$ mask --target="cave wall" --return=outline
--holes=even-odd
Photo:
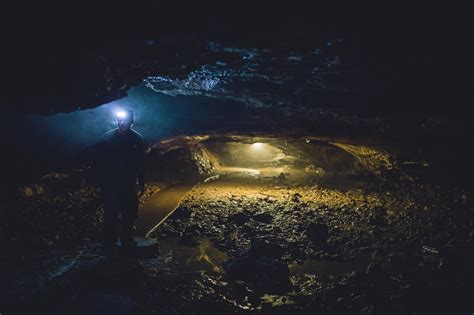
[[[6,31],[3,39],[2,66],[5,88],[1,98],[3,105],[10,110],[41,113],[56,113],[97,106],[125,96],[128,89],[153,75],[180,77],[205,64],[214,64],[219,59],[204,45],[208,41],[217,41],[228,47],[245,48],[262,48],[275,50],[275,57],[281,52],[292,51],[296,52],[321,48],[328,40],[345,39],[344,48],[340,55],[346,76],[334,78],[344,85],[355,78],[358,84],[352,87],[366,95],[365,102],[355,105],[362,110],[382,106],[393,111],[398,109],[432,111],[441,107],[432,104],[450,103],[454,107],[462,106],[458,83],[451,79],[455,71],[463,68],[461,54],[464,50],[455,46],[460,43],[451,39],[451,27],[459,26],[457,20],[439,24],[440,17],[447,17],[457,7],[425,2],[403,4],[393,0],[382,3],[342,1],[325,1],[298,3],[229,1],[225,8],[210,1],[164,1],[156,0],[137,3],[96,4],[92,7],[82,2],[72,1],[66,6],[55,3],[28,4],[28,11],[19,3],[10,3],[4,7],[5,17],[2,21],[2,28]],[[364,71],[355,73],[349,69],[358,64],[363,65]],[[127,36],[136,29],[138,36]],[[471,12],[468,8],[459,11]]]
[[[193,181],[204,177],[210,174],[214,168],[214,166],[209,156],[200,144],[195,144],[193,145],[180,147],[169,150],[165,150],[153,149],[147,154],[145,167],[147,171],[145,175],[145,181],[163,181],[167,182],[188,181]]]

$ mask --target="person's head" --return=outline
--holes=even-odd
[[[130,129],[134,122],[134,116],[132,111],[128,109],[121,109],[115,113],[116,115],[116,120],[118,128],[121,132],[124,132],[129,130]]]

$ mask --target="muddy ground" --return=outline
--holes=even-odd
[[[222,172],[191,189],[168,220],[153,233],[162,247],[159,254],[141,258],[141,268],[117,267],[120,272],[114,272],[105,264],[100,245],[102,217],[100,194],[95,187],[89,168],[82,168],[63,174],[49,174],[36,185],[20,190],[18,199],[5,205],[1,222],[2,274],[0,309],[1,313],[32,312],[93,314],[109,311],[117,314],[215,312],[237,313],[314,311],[371,313],[421,311],[472,312],[474,240],[474,214],[470,195],[455,185],[435,184],[409,173],[384,175],[378,174],[313,175],[297,179],[287,175],[267,176],[250,172]],[[157,183],[149,180],[142,204],[166,186],[180,186],[179,181]]]
[[[464,194],[456,189],[401,181],[387,182],[374,179],[348,179],[344,182],[324,182],[308,185],[288,182],[277,178],[245,178],[225,176],[215,182],[197,186],[191,191],[172,217],[158,232],[158,238],[179,237],[182,243],[192,245],[198,244],[202,238],[210,238],[215,246],[230,257],[223,264],[226,280],[245,284],[247,298],[254,300],[253,308],[262,309],[295,310],[400,312],[414,310],[450,311],[469,309],[472,290],[472,262],[473,220],[472,211],[466,207]],[[244,297],[240,303],[246,305]]]

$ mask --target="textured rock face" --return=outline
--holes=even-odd
[[[244,115],[220,115],[195,128],[181,121],[172,122],[180,126],[179,132],[171,126],[172,135],[200,132],[224,127],[235,130],[269,131],[292,130],[304,131],[308,134],[357,135],[384,138],[388,135],[397,142],[408,140],[417,147],[423,141],[423,149],[430,150],[434,146],[424,138],[443,137],[446,143],[467,133],[464,114],[460,111],[467,103],[461,101],[453,70],[467,67],[457,67],[447,55],[461,51],[445,43],[439,31],[432,24],[440,25],[436,7],[411,4],[408,8],[394,3],[384,4],[381,13],[361,20],[359,13],[374,12],[381,6],[342,3],[338,1],[323,1],[313,5],[306,4],[290,5],[230,2],[231,10],[212,5],[183,3],[165,4],[160,1],[151,1],[139,8],[139,19],[151,23],[145,29],[157,30],[147,40],[96,40],[90,37],[45,38],[46,31],[35,39],[19,37],[4,45],[3,75],[6,79],[0,100],[8,110],[47,114],[93,108],[133,94],[132,87],[180,102],[191,99],[196,103],[203,100],[215,107],[226,108],[231,102],[246,111]],[[23,129],[8,117],[2,125],[7,133]],[[120,22],[128,28],[133,20],[125,16]],[[82,16],[78,25],[95,30],[92,24],[84,23]],[[15,139],[6,151],[15,151]],[[12,162],[21,157],[21,153],[11,155]],[[112,15],[107,7],[102,17]],[[453,147],[435,153],[447,154]],[[465,157],[459,151],[451,156]],[[159,107],[149,99],[150,107]],[[163,136],[156,131],[153,137]],[[419,16],[423,16],[423,23],[419,23]],[[332,25],[326,29],[320,25]]]
[[[192,62],[188,56],[180,54],[181,50],[187,48],[185,43],[181,47],[164,45],[157,46],[146,41],[100,41],[88,40],[77,42],[70,40],[63,41],[45,40],[45,42],[34,41],[16,42],[16,47],[23,51],[10,51],[12,64],[7,67],[8,74],[13,79],[9,83],[9,88],[7,94],[3,96],[13,109],[18,111],[49,114],[60,112],[68,112],[80,109],[95,107],[126,96],[128,89],[132,86],[140,84],[143,78],[156,73],[177,76],[187,73],[192,66]],[[18,83],[27,80],[30,75],[41,79],[25,86]],[[199,58],[201,48],[196,45],[188,50]]]
[[[432,110],[430,102],[438,100],[441,95],[444,102],[458,96],[448,92],[455,84],[438,78],[449,78],[455,59],[448,62],[447,53],[460,52],[445,42],[443,36],[449,23],[439,24],[439,17],[447,11],[445,6],[418,4],[402,5],[394,1],[382,4],[335,1],[323,1],[296,4],[286,3],[246,3],[231,1],[225,9],[211,1],[198,3],[150,1],[145,4],[120,6],[117,2],[111,7],[103,4],[99,20],[90,19],[84,24],[84,16],[92,16],[95,9],[101,10],[99,5],[87,9],[84,15],[76,9],[78,19],[68,21],[86,31],[100,32],[107,25],[109,34],[101,38],[113,38],[112,34],[120,34],[123,29],[140,28],[140,34],[151,34],[147,40],[96,40],[90,36],[80,36],[76,33],[56,38],[45,36],[59,32],[58,25],[67,26],[67,18],[44,4],[33,11],[37,16],[26,23],[15,24],[17,31],[24,30],[28,37],[19,36],[4,45],[5,61],[4,76],[8,78],[5,99],[10,108],[31,112],[53,113],[97,106],[124,96],[129,88],[150,77],[150,83],[166,93],[187,93],[216,86],[223,97],[238,98],[246,102],[258,105],[271,103],[277,93],[262,94],[262,88],[275,85],[283,88],[282,92],[293,87],[293,96],[286,95],[271,105],[285,106],[286,102],[296,99],[314,104],[308,97],[323,90],[326,96],[346,90],[352,99],[352,104],[361,110],[372,106],[379,107],[382,100],[389,101],[392,109],[417,107]],[[114,18],[118,25],[106,23],[107,18]],[[322,96],[321,105],[330,105]],[[253,93],[261,93],[256,102]],[[353,101],[360,93],[359,104]],[[50,25],[51,29],[43,30],[44,25]],[[368,16],[366,12],[380,12]],[[418,23],[421,15],[424,22]],[[56,17],[64,20],[55,22]],[[39,18],[43,23],[34,22]],[[338,75],[342,69],[344,76]]]
[[[473,268],[472,246],[474,241],[472,195],[457,186],[463,175],[471,183],[468,130],[463,111],[456,70],[467,68],[459,55],[464,50],[454,47],[446,23],[439,23],[448,5],[437,11],[433,4],[382,2],[378,5],[345,4],[340,1],[321,1],[314,7],[293,3],[287,5],[226,1],[227,16],[202,1],[154,1],[123,8],[127,12],[141,5],[138,19],[147,20],[158,35],[146,40],[97,40],[69,35],[56,40],[45,38],[46,31],[35,39],[20,36],[13,42],[4,41],[2,75],[6,80],[0,100],[11,111],[48,114],[91,108],[125,97],[134,85],[151,94],[175,100],[168,117],[183,108],[175,105],[187,99],[193,102],[184,116],[193,116],[185,122],[196,120],[196,116],[234,103],[245,110],[245,115],[216,115],[217,124],[207,117],[199,128],[178,120],[172,134],[218,134],[222,132],[261,135],[286,139],[290,133],[304,142],[306,136],[327,137],[301,164],[317,181],[299,186],[284,172],[263,181],[253,178],[249,188],[236,181],[228,189],[217,181],[196,188],[156,235],[164,240],[176,235],[183,244],[194,246],[208,241],[228,253],[227,263],[223,265],[229,276],[181,272],[171,252],[145,261],[145,272],[131,281],[107,282],[97,278],[85,279],[80,271],[97,262],[102,214],[99,197],[86,175],[46,176],[40,186],[21,184],[19,201],[0,207],[0,243],[10,261],[3,271],[14,270],[0,284],[1,300],[15,304],[12,311],[21,312],[22,298],[51,282],[53,290],[36,295],[33,303],[55,309],[63,294],[88,305],[114,306],[110,312],[126,311],[140,303],[139,313],[189,313],[198,310],[229,313],[247,311],[275,313],[308,310],[326,312],[406,312],[417,310],[470,311],[470,293]],[[214,165],[198,141],[151,152],[148,172],[149,180],[178,180],[210,174]],[[16,178],[20,169],[31,172],[34,159],[38,166],[46,162],[46,156],[24,152],[10,136],[16,121],[9,115],[3,115],[4,152],[16,152],[4,167]],[[345,264],[368,254],[368,262],[338,274],[294,273],[288,263],[306,264],[306,258]],[[406,147],[400,148],[396,161],[387,152],[370,147],[371,140],[385,144],[407,144],[428,160],[412,159]],[[134,300],[121,294],[102,296],[90,291],[102,285],[138,299]],[[27,25],[28,33],[48,19],[32,7],[27,9],[42,20]],[[84,13],[76,25],[97,31]],[[126,28],[134,24],[128,13],[118,19]],[[98,3],[105,11],[99,17],[114,15],[111,7]],[[347,175],[346,181],[330,178],[331,173]],[[166,25],[178,15],[186,22]],[[61,249],[80,246],[65,257]],[[376,179],[356,172],[363,170],[378,175]],[[199,245],[199,259],[209,258]],[[105,38],[123,35],[113,29]],[[39,131],[27,124],[25,134]],[[5,284],[22,292],[1,290]],[[8,32],[16,27],[17,23],[6,23]],[[285,294],[260,297],[262,292]],[[53,23],[55,29],[63,29],[63,23]],[[273,305],[262,305],[263,297]],[[4,180],[12,181],[2,170]],[[438,176],[441,171],[451,176]]]
[[[210,238],[216,247],[228,254],[228,258],[222,265],[230,282],[242,282],[256,294],[262,293],[288,295],[294,298],[285,311],[324,309],[362,311],[381,309],[431,309],[468,307],[470,299],[463,292],[469,292],[465,276],[456,277],[461,267],[464,276],[472,274],[471,264],[461,265],[473,258],[468,249],[458,256],[453,253],[472,240],[472,211],[457,190],[452,187],[427,184],[422,180],[402,181],[394,177],[383,180],[364,178],[355,179],[345,188],[327,185],[293,186],[289,183],[276,183],[268,179],[252,179],[252,183],[222,178],[214,182],[196,186],[181,204],[182,212],[187,208],[191,214],[184,219],[174,215],[156,232],[161,240],[177,236],[184,242],[189,242],[189,230],[193,231],[193,244],[199,244],[199,238]],[[378,291],[367,289],[373,287],[387,289],[383,298]]]
[[[434,310],[453,308],[466,309],[470,306],[462,294],[469,292],[468,274],[472,273],[473,213],[469,194],[455,185],[429,183],[430,179],[417,174],[413,164],[424,163],[418,160],[407,164],[413,168],[405,169],[406,162],[388,154],[387,159],[400,167],[390,169],[382,164],[373,170],[383,170],[381,177],[355,176],[351,173],[323,180],[295,182],[288,176],[217,175],[216,179],[202,183],[189,190],[177,209],[152,235],[159,238],[161,256],[153,257],[158,251],[157,242],[141,239],[138,250],[143,264],[142,272],[126,261],[113,268],[101,264],[100,230],[103,212],[88,167],[65,173],[46,174],[40,183],[45,192],[4,206],[7,216],[0,219],[0,245],[8,251],[9,269],[18,271],[9,275],[3,300],[15,311],[26,301],[35,307],[57,308],[58,297],[69,308],[96,298],[102,306],[107,307],[109,298],[95,296],[98,286],[113,296],[121,296],[114,305],[127,302],[127,296],[142,298],[132,299],[146,313],[156,310],[185,308],[188,312],[193,308],[214,311],[225,305],[228,313],[246,309],[290,312],[313,311],[360,311],[429,309]],[[193,176],[200,170],[195,160],[203,159],[203,148],[213,136],[168,139],[155,147],[169,163],[160,165],[164,167],[178,163]],[[344,156],[349,154],[339,148],[311,140],[286,141],[293,150],[307,151],[309,157],[316,152]],[[379,165],[379,155],[371,151],[363,156],[368,165]],[[144,200],[159,188],[148,182]],[[258,140],[276,146],[285,140],[268,138]],[[351,154],[355,156],[365,150],[353,145]],[[128,280],[124,280],[125,275],[112,279],[126,267]],[[366,288],[385,288],[385,298],[380,297],[379,291]],[[242,135],[230,137],[233,141],[246,141]],[[178,171],[175,167],[170,174],[179,180]],[[331,150],[310,149],[313,144]],[[226,136],[215,136],[221,145]]]
[[[303,51],[293,51],[288,48],[281,52],[274,49],[263,49],[229,46],[199,38],[174,37],[169,39],[135,41],[77,42],[49,42],[42,44],[33,42],[24,46],[25,50],[41,47],[34,54],[18,62],[16,71],[12,70],[11,75],[22,81],[27,80],[27,73],[18,74],[17,70],[23,68],[43,79],[27,86],[28,94],[21,93],[25,87],[12,83],[5,98],[19,111],[45,113],[67,112],[82,108],[94,107],[126,96],[129,88],[145,81],[146,86],[158,92],[168,95],[201,95],[214,98],[236,100],[246,105],[258,107],[297,107],[305,103],[312,102],[309,97],[322,90],[327,96],[347,92],[347,86],[341,86],[336,78],[341,71],[342,58],[338,53],[348,53],[341,50],[342,40],[327,39],[319,41]]]
[[[199,144],[197,145],[189,146],[171,149],[170,151],[158,150],[153,150],[146,161],[148,173],[147,176],[149,180],[170,180],[174,181],[179,180],[190,180],[208,175],[214,168],[212,162]]]
[[[345,53],[342,48],[345,40],[339,39],[316,44],[314,48],[302,51],[277,51],[270,49],[227,47],[215,42],[208,42],[206,48],[212,59],[195,70],[190,72],[184,79],[167,76],[153,76],[145,79],[146,86],[158,92],[173,96],[180,95],[200,95],[214,98],[235,100],[251,107],[263,108],[268,107],[295,107],[308,105],[308,102],[321,103],[322,99],[316,99],[318,92],[324,91],[325,97],[337,94],[342,95],[348,92],[348,87],[344,87],[338,84],[337,78],[342,71],[342,63],[341,56],[337,53]],[[310,101],[311,96],[315,97]]]

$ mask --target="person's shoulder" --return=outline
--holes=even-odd
[[[131,131],[133,135],[138,141],[142,141],[143,143],[143,137],[140,133],[133,129],[131,129]]]
[[[108,140],[116,136],[118,131],[118,128],[116,128],[107,132],[102,135],[102,140]]]

